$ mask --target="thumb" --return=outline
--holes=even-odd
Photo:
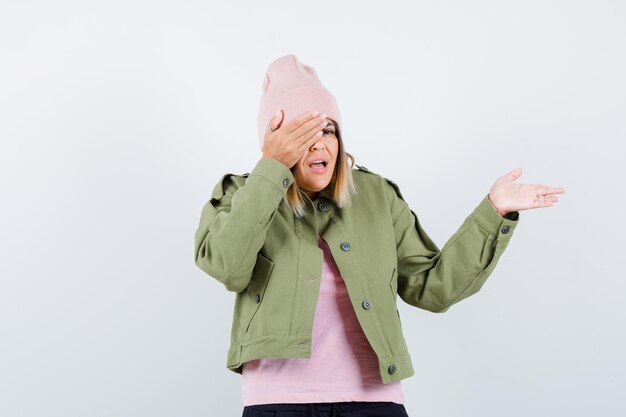
[[[509,181],[514,181],[518,179],[522,174],[522,172],[523,172],[521,168],[516,168],[507,174],[507,179],[511,180]]]

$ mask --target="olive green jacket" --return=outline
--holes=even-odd
[[[236,294],[229,351],[227,355],[227,368],[240,374],[243,362],[258,358],[273,357],[310,358],[313,321],[321,279],[323,252],[318,245],[319,234],[327,241],[345,284],[357,318],[378,359],[381,378],[385,384],[406,378],[414,374],[411,358],[406,344],[396,303],[398,295],[408,304],[434,312],[444,312],[453,304],[477,292],[491,273],[507,245],[517,224],[519,213],[514,211],[501,218],[485,196],[441,250],[431,240],[393,182],[360,166],[352,171],[356,192],[349,207],[338,208],[324,189],[314,202],[306,196],[307,214],[298,219],[283,198],[294,179],[291,170],[275,159],[260,159],[250,174],[225,174],[215,187],[210,200],[204,205],[195,237],[195,264]]]

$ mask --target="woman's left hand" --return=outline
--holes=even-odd
[[[501,216],[509,212],[552,206],[558,199],[554,194],[560,194],[565,192],[564,188],[560,187],[556,187],[540,184],[518,184],[512,183],[522,175],[522,169],[518,168],[499,178],[498,178],[489,191],[488,197],[492,205]]]

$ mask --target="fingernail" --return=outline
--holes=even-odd
[[[327,118],[327,114],[325,113],[323,114],[322,115],[321,117],[324,119]]]
[[[314,117],[318,115],[319,115],[319,111],[314,111],[312,114]]]

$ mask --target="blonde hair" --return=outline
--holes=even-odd
[[[355,159],[350,153],[346,152],[338,125],[333,122],[335,126],[335,132],[338,142],[338,148],[337,159],[334,172],[329,185],[331,188],[330,193],[331,197],[340,208],[348,207],[350,205],[352,194],[356,193],[356,189],[353,179],[352,170],[355,164]],[[297,217],[302,217],[305,213],[305,202],[302,196],[305,193],[299,188],[295,174],[296,164],[290,169],[294,175],[294,181],[287,191],[285,198],[287,203],[292,209]]]

